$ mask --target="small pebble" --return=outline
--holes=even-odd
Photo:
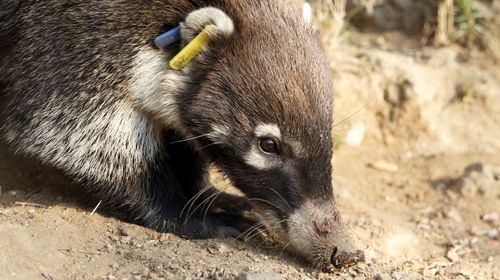
[[[123,225],[122,225],[118,227],[118,233],[123,236],[130,236],[132,235],[130,229]]]
[[[455,248],[450,248],[452,249],[449,249],[446,255],[446,256],[450,261],[455,262],[459,261],[460,259],[460,258]]]
[[[481,216],[481,219],[486,222],[495,222],[500,220],[500,214],[497,212],[493,211],[485,214]]]
[[[489,238],[495,240],[499,239],[499,231],[496,229],[490,229],[492,230],[488,230],[487,234]]]
[[[387,162],[383,160],[379,160],[379,161],[371,163],[370,163],[366,166],[382,171],[391,172],[393,173],[398,171],[399,170],[399,166],[393,163]]]
[[[462,218],[458,210],[454,208],[451,208],[446,214],[447,217],[456,222],[462,222]]]
[[[29,219],[33,219],[35,217],[34,212],[35,214],[35,210],[33,209],[29,209],[26,213],[26,215]]]

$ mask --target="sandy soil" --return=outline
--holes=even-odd
[[[58,172],[31,160],[12,155],[4,145],[0,145],[0,279],[500,279],[500,135],[500,69],[497,58],[486,52],[466,52],[456,47],[437,49],[416,48],[412,41],[394,34],[353,34],[340,49],[329,49],[338,93],[336,131],[339,142],[335,158],[335,192],[345,221],[359,247],[365,250],[367,258],[365,263],[340,271],[325,273],[311,269],[299,260],[282,252],[280,246],[259,240],[186,240],[170,234],[162,234],[108,217],[98,211],[92,214],[97,202],[82,194]]]
[[[306,265],[282,252],[279,247],[255,241],[217,240],[190,241],[168,234],[160,234],[145,228],[124,223],[97,213],[91,214],[93,206],[73,190],[59,188],[61,179],[46,168],[37,169],[32,166],[23,171],[13,170],[4,164],[18,161],[9,157],[2,157],[2,194],[0,198],[0,274],[2,279],[134,279],[232,279],[243,272],[277,272],[287,279],[457,279],[500,279],[500,245],[498,239],[499,222],[487,222],[481,219],[482,215],[499,210],[500,173],[485,169],[463,176],[463,169],[470,164],[478,162],[492,166],[500,166],[499,154],[438,154],[427,156],[410,155],[403,147],[384,148],[379,145],[367,145],[360,148],[343,148],[337,153],[336,192],[345,219],[358,244],[368,255],[367,263],[331,275],[308,269]],[[381,160],[388,164],[396,164],[398,170],[386,169],[381,164],[381,170],[371,167],[380,165]]]

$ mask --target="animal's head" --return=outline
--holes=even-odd
[[[235,24],[222,35],[215,38],[206,52],[199,59],[200,69],[210,69],[205,73],[198,73],[204,80],[199,90],[183,97],[183,119],[194,135],[208,135],[197,140],[202,149],[249,199],[271,233],[291,250],[298,253],[319,266],[331,264],[339,266],[358,261],[361,256],[360,252],[354,253],[335,203],[332,184],[332,126],[333,92],[329,66],[311,25],[304,21],[301,10],[291,7],[281,1],[255,1],[251,4],[236,2],[226,12]]]

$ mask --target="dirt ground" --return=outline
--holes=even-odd
[[[233,240],[186,240],[170,234],[161,234],[142,227],[122,222],[93,210],[98,203],[83,195],[57,171],[11,153],[4,145],[0,145],[0,279],[423,279],[500,279],[500,74],[499,57],[487,51],[468,51],[456,46],[438,48],[417,47],[417,41],[396,33],[352,33],[342,44],[328,49],[337,90],[335,135],[338,142],[335,158],[334,184],[336,196],[345,221],[359,247],[366,252],[366,262],[341,271],[325,273],[308,268],[306,264],[282,251],[279,246],[252,239],[247,241]]]

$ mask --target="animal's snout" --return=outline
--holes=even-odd
[[[289,217],[290,222],[288,230],[288,235],[292,249],[312,261],[318,266],[326,270],[342,268],[356,264],[365,260],[364,252],[356,249],[351,238],[342,221],[340,214],[333,201],[314,201],[305,203]],[[311,250],[311,248],[317,248],[317,250]]]
[[[353,252],[349,252],[343,251],[338,252],[338,251],[337,247],[334,247],[330,259],[331,264],[337,268],[340,268],[350,266],[360,262],[363,262],[365,259],[364,252],[360,250],[357,250]]]

